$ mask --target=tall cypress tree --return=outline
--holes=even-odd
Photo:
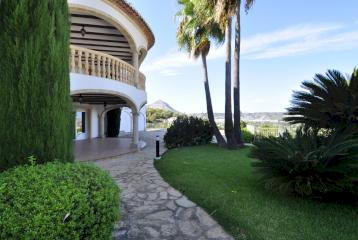
[[[74,121],[72,115],[72,104],[70,98],[69,71],[69,25],[68,6],[66,0],[0,0],[0,123],[0,171],[27,162],[28,156],[34,156],[40,164],[49,161],[73,161],[71,121]]]

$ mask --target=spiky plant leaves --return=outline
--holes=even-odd
[[[277,138],[271,137],[266,138],[264,137],[256,140],[254,149],[252,151],[252,156],[260,160],[252,164],[263,175],[263,179],[267,188],[294,193],[304,196],[311,196],[324,198],[326,197],[346,195],[348,194],[354,198],[358,198],[358,187],[356,179],[358,175],[358,140],[352,133],[346,129],[333,132],[327,135],[318,135],[314,130],[301,128],[297,130],[295,137],[287,133]]]
[[[356,69],[349,79],[339,72],[334,70],[329,70],[325,75],[317,74],[314,79],[314,81],[305,81],[301,84],[305,91],[294,92],[292,103],[292,107],[288,108],[288,116],[284,119],[293,124],[299,123],[317,129],[323,128],[330,129],[338,129],[343,127],[348,128],[353,127],[358,125],[358,79]]]

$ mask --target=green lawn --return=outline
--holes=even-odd
[[[229,232],[237,239],[245,239],[258,240],[262,239],[273,240],[278,240],[282,239],[289,240],[358,240],[358,207],[315,202],[298,198],[294,198],[265,191],[258,182],[259,176],[251,166],[252,159],[247,156],[250,149],[231,151],[219,148],[213,145],[207,146],[193,147],[170,150],[163,156],[162,160],[155,162],[156,167],[164,178],[174,187],[186,194],[189,198],[205,209]]]

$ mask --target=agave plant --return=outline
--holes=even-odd
[[[341,196],[345,193],[358,199],[358,139],[353,136],[350,131],[336,131],[328,135],[317,135],[317,132],[311,129],[298,128],[294,137],[287,132],[277,138],[273,137],[264,138],[260,138],[255,141],[251,155],[260,160],[253,164],[263,175],[266,187],[272,189],[299,194],[302,196],[312,196],[316,197]]]
[[[293,96],[292,107],[288,108],[288,116],[284,119],[293,124],[298,123],[303,124],[306,126],[318,129],[323,128],[329,129],[350,128],[355,127],[357,131],[358,121],[358,71],[357,68],[351,76],[346,77],[338,71],[330,70],[325,75],[317,74],[313,81],[304,81],[302,86],[306,91],[295,92]]]

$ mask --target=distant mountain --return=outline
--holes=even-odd
[[[149,104],[147,106],[147,108],[159,109],[177,113],[178,111],[173,108],[167,103],[162,100],[158,100],[154,102],[155,103]]]

